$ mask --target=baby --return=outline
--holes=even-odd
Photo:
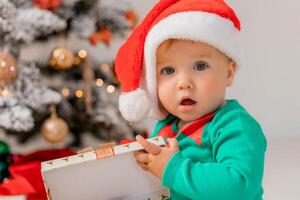
[[[240,23],[233,10],[223,0],[161,0],[149,13],[144,20],[134,31],[119,51],[116,60],[116,73],[123,90],[119,100],[120,111],[125,118],[132,122],[139,121],[147,115],[154,117],[159,120],[151,137],[162,136],[167,142],[166,147],[160,147],[148,142],[140,136],[135,137],[138,141],[146,150],[134,153],[137,163],[162,181],[162,185],[170,189],[171,195],[170,199],[206,199],[255,200],[262,199],[263,192],[262,183],[266,142],[262,129],[256,120],[235,100],[225,100],[226,88],[232,85],[235,73],[240,63],[239,46]]]

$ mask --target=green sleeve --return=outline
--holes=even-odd
[[[165,168],[162,180],[162,184],[178,193],[193,199],[211,200],[212,199],[224,199],[228,200],[237,199],[242,200],[254,199],[257,194],[262,190],[261,184],[263,175],[264,157],[266,146],[266,141],[262,131],[258,123],[246,112],[239,112],[237,117],[237,113],[233,112],[219,119],[217,123],[212,125],[207,128],[212,134],[209,136],[212,147],[212,151],[214,162],[208,163],[194,162],[190,159],[186,157],[179,151],[173,156]]]

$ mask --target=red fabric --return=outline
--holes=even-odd
[[[27,179],[21,176],[15,176],[13,179],[5,182],[0,185],[0,196],[3,195],[14,195],[27,194],[31,194],[36,193],[35,189],[33,187],[27,180]]]
[[[222,0],[160,0],[148,14],[144,19],[140,25],[136,27],[125,43],[122,45],[117,54],[115,64],[116,65],[115,69],[117,77],[121,84],[122,90],[124,92],[130,92],[136,90],[139,86],[140,79],[143,65],[144,53],[144,45],[146,37],[150,29],[156,24],[163,19],[175,13],[183,12],[188,11],[197,11],[213,13],[225,18],[231,20],[237,29],[240,30],[240,24],[239,20],[232,9]]]
[[[28,200],[47,200],[46,192],[45,191],[41,173],[41,162],[44,161],[55,159],[72,155],[74,155],[74,152],[68,149],[64,149],[60,150],[46,150],[35,152],[31,154],[24,156],[20,156],[14,157],[15,161],[9,168],[12,178],[12,179],[7,182],[0,185],[0,195],[19,195],[26,194]]]
[[[156,19],[151,28],[160,21],[165,18],[171,15],[179,12],[194,11],[198,11],[210,13],[213,13],[222,17],[230,20],[239,31],[240,29],[240,22],[239,20],[232,9],[222,0],[182,0],[180,1],[164,11],[164,12],[160,14],[158,18]]]
[[[185,127],[182,128],[182,130],[178,131],[189,137],[195,141],[198,143],[196,144],[201,144],[202,142],[201,137],[202,139],[202,132],[206,124],[211,121],[211,120],[214,116],[214,113],[210,113],[206,115],[205,116],[198,119],[193,122]]]
[[[179,129],[178,133],[174,132],[173,133],[172,126],[173,121],[171,123],[166,125],[161,129],[159,130],[158,135],[158,136],[162,136],[164,138],[171,138],[176,137],[179,132],[189,137],[193,140],[198,144],[201,144],[202,142],[201,137],[202,139],[202,132],[206,124],[211,121],[214,116],[214,113],[212,112],[200,118],[185,126],[180,130]]]
[[[41,161],[41,162],[45,161],[59,158],[68,156],[76,154],[75,153],[75,152],[69,149],[53,149],[49,150],[43,150],[37,151],[27,155],[17,155],[15,159],[14,157],[14,164],[20,164],[29,162],[34,161]]]
[[[172,124],[168,124],[159,131],[158,136],[162,136],[164,138],[172,138],[176,136],[178,134],[174,132],[173,132],[172,128]]]
[[[134,142],[137,140],[128,139],[124,139],[120,141],[121,146],[122,145]]]
[[[133,139],[124,139],[120,141],[120,143],[121,145],[130,143],[135,142],[137,141]],[[141,133],[138,134],[140,135],[144,138],[148,138],[149,135],[147,131],[145,131]]]
[[[166,9],[180,0],[161,0],[148,14],[140,25],[136,27],[132,33],[129,37],[124,45],[122,45],[118,52],[115,63],[115,69],[118,80],[121,82],[122,92],[128,92],[133,91],[139,87],[139,83],[141,71],[142,70],[144,42],[149,29],[158,16]]]
[[[28,191],[24,193],[19,193],[28,195],[27,198],[29,200],[46,200],[47,198],[44,188],[41,173],[41,162],[37,161],[33,161],[35,162],[24,163],[19,165],[13,165],[10,167],[10,171],[15,181],[20,182],[21,182],[21,179],[25,179],[23,180],[28,182],[24,184],[30,185],[28,184],[32,185],[31,186],[34,190],[33,192],[29,190]],[[25,187],[20,183],[19,182],[20,187],[15,187],[14,189],[18,191],[22,188]]]

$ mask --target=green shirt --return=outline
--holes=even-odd
[[[170,188],[171,194],[171,199],[179,200],[184,199],[215,200],[257,200],[262,199],[263,192],[262,183],[264,164],[264,157],[266,149],[266,139],[260,126],[256,120],[235,100],[226,100],[227,104],[210,115],[198,120],[198,124],[190,125],[182,130],[178,130],[177,122],[180,120],[174,116],[170,115],[165,119],[158,122],[154,131],[151,137],[159,135],[163,136],[166,140],[171,137],[176,137],[179,143],[179,151],[171,158],[166,167],[163,174],[162,181],[163,186]]]

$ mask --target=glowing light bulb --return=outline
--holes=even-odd
[[[61,92],[63,96],[68,97],[70,94],[70,89],[68,88],[63,88],[61,91]]]
[[[82,59],[86,58],[87,55],[87,51],[83,49],[82,49],[78,52],[78,56]]]
[[[96,79],[96,86],[99,87],[103,86],[104,82],[102,79]]]
[[[82,98],[83,96],[83,91],[81,90],[76,90],[75,95],[77,98]]]
[[[108,73],[110,70],[110,66],[107,64],[102,64],[101,63],[100,68],[103,72]]]
[[[115,86],[111,85],[108,85],[106,89],[108,93],[113,93],[115,90]]]
[[[1,95],[4,96],[8,96],[9,94],[9,90],[8,89],[4,89],[1,91]]]

